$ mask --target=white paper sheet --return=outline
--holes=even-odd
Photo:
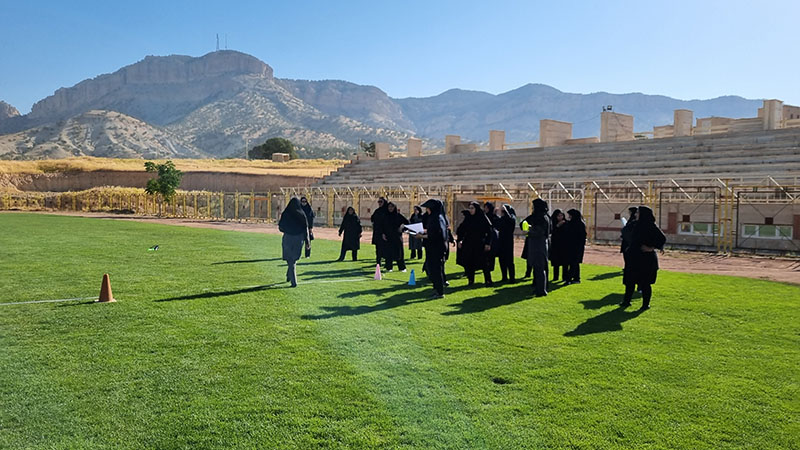
[[[423,224],[421,223],[414,223],[416,224],[412,224],[404,225],[404,228],[409,231],[410,234],[416,234],[423,233],[424,231]]]

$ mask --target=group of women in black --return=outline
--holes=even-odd
[[[556,210],[552,216],[548,215],[547,203],[540,199],[533,201],[533,212],[519,224],[526,235],[522,256],[526,261],[525,279],[533,274],[534,291],[537,296],[547,295],[548,259],[556,267],[554,281],[558,280],[558,269],[563,267],[563,281],[569,284],[580,282],[580,266],[582,262],[586,236],[586,227],[578,210],[568,210],[569,222],[561,211]],[[467,210],[462,211],[464,218],[456,231],[458,250],[456,263],[464,267],[469,285],[474,284],[475,272],[483,271],[485,286],[493,285],[491,274],[495,266],[495,258],[499,263],[502,277],[501,282],[516,282],[514,259],[514,234],[517,224],[516,212],[511,205],[505,204],[497,208],[490,202],[482,204],[471,202]]]
[[[476,272],[483,272],[485,286],[493,286],[491,274],[495,267],[495,258],[500,263],[502,281],[515,282],[514,247],[514,234],[517,224],[516,212],[511,205],[505,204],[497,208],[490,202],[485,203],[471,202],[466,210],[461,211],[463,218],[453,239],[442,202],[434,199],[427,200],[421,207],[416,206],[410,220],[404,217],[393,203],[381,197],[378,207],[371,217],[373,228],[372,242],[376,248],[376,261],[379,266],[383,260],[387,270],[392,271],[395,262],[401,271],[406,271],[403,243],[403,225],[422,222],[424,231],[409,238],[412,259],[425,257],[424,269],[434,287],[434,298],[443,296],[446,283],[444,265],[449,253],[450,242],[457,245],[456,263],[464,268],[469,285],[474,285]],[[526,278],[532,275],[535,296],[546,296],[550,263],[553,267],[553,282],[560,280],[567,284],[580,283],[580,265],[583,261],[587,232],[580,210],[571,209],[565,214],[559,209],[548,215],[548,204],[539,198],[533,201],[533,212],[518,224],[526,236],[522,256],[526,262]],[[625,295],[621,306],[629,307],[637,285],[644,299],[641,309],[648,309],[658,269],[656,250],[662,249],[667,239],[656,224],[652,210],[645,206],[630,209],[630,217],[621,232],[624,263],[623,280]],[[313,224],[313,213],[294,197],[286,207],[278,224],[283,234],[283,259],[288,262],[287,279],[293,287],[297,284],[295,266],[305,242],[306,253],[310,252],[311,228]],[[347,251],[352,251],[353,261],[357,260],[362,228],[358,215],[353,207],[348,207],[339,229],[339,235],[344,234],[339,261],[343,261]]]

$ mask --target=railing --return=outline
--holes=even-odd
[[[186,218],[212,220],[240,220],[273,222],[278,216],[279,211],[272,209],[273,199],[283,196],[278,192],[247,193],[237,192],[196,192],[178,193],[169,201],[165,201],[161,196],[142,193],[130,193],[120,192],[114,189],[98,189],[93,191],[78,193],[10,193],[0,194],[0,210],[47,211],[82,212],[103,212],[120,214],[149,215],[159,215],[165,217]]]
[[[743,184],[728,179],[693,183],[671,179],[667,181],[604,180],[566,183],[532,182],[523,184],[367,186],[331,187],[287,187],[274,192],[179,192],[169,203],[157,196],[111,188],[101,188],[79,193],[0,193],[0,210],[96,212],[204,220],[275,222],[291,197],[306,196],[316,213],[315,225],[338,226],[347,207],[353,206],[366,226],[379,196],[387,197],[395,203],[402,214],[409,215],[412,208],[430,198],[442,200],[455,229],[461,217],[459,212],[475,199],[493,199],[499,203],[509,203],[514,207],[520,220],[529,214],[532,199],[541,197],[549,203],[551,210],[576,208],[584,213],[591,242],[612,243],[618,240],[621,221],[630,206],[647,205],[653,209],[660,225],[668,235],[668,245],[678,248],[724,252],[739,251],[768,254],[800,254],[800,185],[777,181],[770,177],[758,183]],[[761,227],[764,232],[752,233],[755,226]]]

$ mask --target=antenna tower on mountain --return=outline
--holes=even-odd
[[[219,36],[217,32],[216,37],[216,51],[219,51]]]

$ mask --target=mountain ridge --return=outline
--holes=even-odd
[[[50,124],[54,126],[91,111],[114,111],[147,124],[162,133],[182,142],[187,153],[197,152],[215,157],[243,155],[247,148],[272,136],[287,137],[301,147],[301,153],[310,156],[318,151],[337,157],[347,157],[360,140],[388,142],[397,149],[403,148],[407,138],[414,136],[424,139],[427,147],[441,145],[445,134],[458,134],[465,141],[486,142],[490,128],[505,130],[507,143],[538,140],[538,120],[546,118],[573,122],[573,138],[599,135],[599,116],[602,106],[613,105],[615,111],[634,115],[636,132],[671,123],[674,109],[692,109],[696,116],[754,117],[761,102],[736,96],[725,96],[707,100],[678,100],[666,96],[637,93],[615,94],[602,91],[587,94],[569,93],[541,83],[530,83],[500,94],[454,88],[430,97],[393,98],[376,86],[359,85],[345,80],[309,80],[276,78],[271,66],[253,56],[230,50],[223,50],[196,57],[183,55],[149,56],[109,74],[102,74],[57,91],[36,103],[27,115],[14,115],[8,107],[5,119],[0,103],[0,132],[6,136]],[[127,156],[134,149],[148,146],[140,135],[131,136],[130,146],[121,135],[116,138]],[[15,144],[14,158],[34,157],[47,152]],[[85,151],[94,153],[96,146],[84,141]],[[151,144],[157,148],[164,145],[157,140]]]

